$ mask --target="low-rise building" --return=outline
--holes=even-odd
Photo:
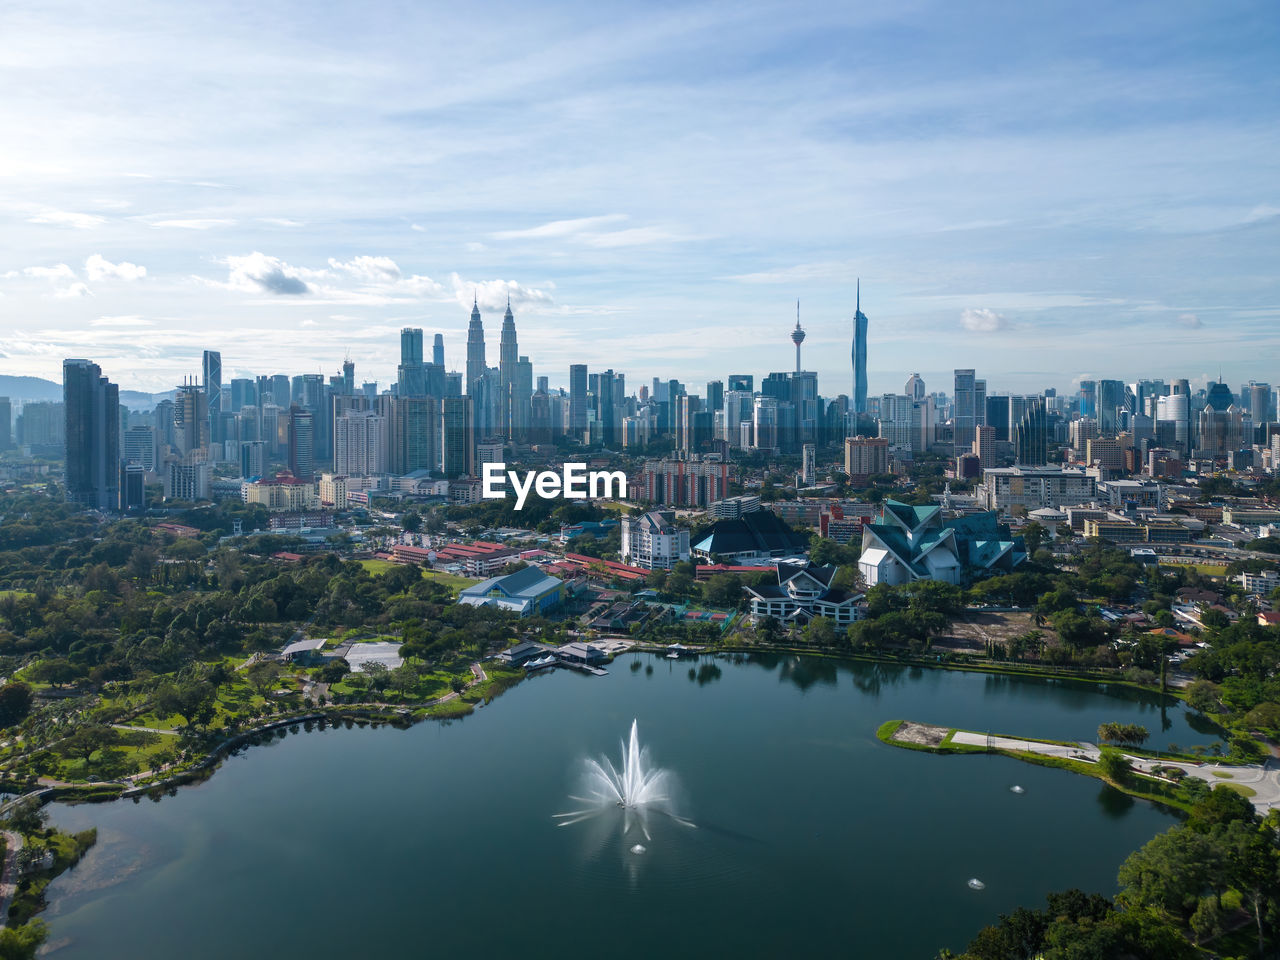
[[[457,602],[472,606],[490,606],[516,613],[522,617],[544,613],[557,607],[564,600],[564,581],[546,574],[539,567],[529,566],[510,574],[492,578],[462,590]]]
[[[939,505],[918,506],[887,500],[883,506],[880,522],[864,524],[859,569],[867,586],[882,584],[897,585],[920,580],[935,580],[955,584],[961,583],[969,571],[1010,570],[1027,558],[1021,540],[1012,538],[1006,525],[1000,523],[994,510],[945,520]]]
[[[1026,512],[1044,507],[1060,507],[1088,503],[1096,497],[1096,480],[1083,471],[1050,467],[1010,467],[987,470],[976,492],[978,504],[1001,513]]]
[[[770,616],[784,624],[805,624],[817,617],[826,617],[841,629],[863,617],[861,602],[864,595],[833,587],[832,582],[839,568],[835,566],[779,563],[777,567],[778,583],[744,588],[750,600],[750,619],[757,623]]]

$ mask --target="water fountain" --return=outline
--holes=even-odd
[[[613,810],[621,810],[624,814],[622,830],[625,838],[635,832],[642,834],[645,841],[652,840],[648,819],[651,814],[660,814],[689,827],[695,826],[674,811],[675,782],[672,772],[651,764],[647,750],[641,747],[638,736],[638,722],[633,720],[629,737],[622,745],[621,765],[617,767],[606,757],[586,760],[582,781],[582,794],[570,798],[585,805],[580,809],[554,815],[561,826],[568,826]],[[630,846],[631,853],[639,855],[646,852],[646,847],[638,842]]]
[[[976,878],[972,878],[967,882],[967,886],[971,889],[979,891],[984,890],[986,886],[984,882]]]

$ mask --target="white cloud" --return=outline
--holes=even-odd
[[[116,263],[111,262],[99,254],[93,254],[86,259],[85,266],[86,275],[88,279],[95,282],[109,279],[129,281],[141,279],[147,275],[146,267],[123,261]]]
[[[295,296],[307,294],[313,291],[307,280],[323,276],[323,272],[294,267],[277,258],[256,251],[246,256],[231,256],[222,261],[229,267],[228,281],[223,285],[231,289],[255,292],[265,291],[273,294]]]
[[[328,262],[331,268],[364,283],[393,283],[401,279],[402,273],[397,263],[389,257],[361,255],[344,262],[331,257]]]
[[[150,222],[153,227],[189,229],[194,230],[206,230],[221,226],[231,226],[238,222],[234,219],[212,218],[197,219],[169,219]]]
[[[48,209],[27,218],[27,222],[35,224],[43,224],[63,226],[68,226],[79,229],[88,229],[106,222],[106,218],[96,215],[77,212]]]
[[[51,266],[33,266],[9,271],[3,275],[7,279],[23,277],[39,280],[47,280],[53,287],[52,296],[59,299],[84,297],[92,294],[87,285],[80,281],[74,270],[64,262]]]
[[[1191,313],[1182,313],[1177,318],[1177,323],[1181,326],[1191,329],[1200,329],[1203,325],[1198,315]]]
[[[82,282],[76,282],[67,286],[58,288],[54,290],[53,297],[61,299],[71,299],[90,296],[91,292],[86,284]]]
[[[680,235],[659,227],[640,227],[586,235],[582,237],[583,242],[595,247],[610,248],[672,242],[688,242],[699,238],[687,235]]]
[[[257,219],[260,222],[283,227],[297,227],[305,225],[305,221],[296,220],[287,218],[265,217]]]
[[[610,214],[591,217],[551,221],[535,227],[519,230],[510,230],[495,232],[493,236],[499,239],[560,238],[596,233],[601,227],[629,219],[625,214]]]
[[[474,299],[483,310],[492,311],[504,309],[509,301],[513,307],[533,305],[551,305],[554,301],[550,293],[546,290],[524,286],[515,281],[493,280],[467,281],[454,272],[450,277],[455,300],[464,307],[471,308]]]
[[[961,315],[961,326],[970,332],[985,333],[997,332],[1007,327],[1007,322],[1004,316],[988,308],[966,308]]]
[[[102,316],[89,322],[91,327],[107,327],[120,328],[153,326],[155,322],[136,315],[123,315],[119,316]]]

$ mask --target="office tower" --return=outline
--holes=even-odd
[[[800,307],[799,300],[797,300],[796,315],[796,323],[790,338],[795,345],[796,357],[796,363],[795,370],[798,374],[802,369],[801,356],[801,346],[806,336],[800,324],[799,313]]]
[[[433,340],[433,351],[432,362],[443,370],[445,366],[444,347],[443,334],[435,333]]]
[[[220,352],[204,350],[202,366],[204,390],[207,398],[207,407],[211,428],[210,439],[220,442],[223,438],[218,431],[222,409],[222,366]]]
[[[378,383],[375,381],[366,381],[361,384],[360,391],[363,396],[370,400],[375,399],[378,395]]]
[[[439,418],[442,400],[432,397],[390,397],[383,406],[387,419],[385,433],[389,438],[388,448],[385,454],[389,471],[397,475],[405,475],[419,470],[434,471],[438,465],[440,445]]]
[[[399,396],[412,397],[421,397],[427,395],[426,374],[423,361],[423,331],[419,328],[406,328],[401,329],[401,354],[400,363],[397,369],[397,392]]]
[[[344,360],[342,367],[342,391],[344,395],[351,396],[355,394],[355,366],[353,361],[348,358]]]
[[[752,445],[755,450],[770,453],[775,452],[780,448],[779,403],[776,397],[766,395],[755,398],[753,414],[753,434]]]
[[[154,427],[139,425],[128,428],[123,435],[123,458],[126,463],[133,463],[142,466],[147,472],[156,472],[160,458],[158,454],[158,430]]]
[[[66,454],[66,494],[69,501],[100,510],[116,510],[119,505],[120,456],[118,387],[103,376],[99,365],[83,359],[66,359],[64,363],[64,399]]]
[[[1008,396],[995,395],[985,397],[985,424],[995,429],[994,439],[998,442],[1008,442],[1011,438],[1010,425],[1014,418],[1012,411],[1011,401],[1015,399],[1020,400],[1024,398],[1012,398]]]
[[[607,446],[614,442],[614,371],[610,369],[592,376],[596,380],[595,401],[595,421],[600,432],[598,437],[591,438]]]
[[[305,481],[310,481],[314,478],[315,468],[315,441],[314,416],[311,410],[295,405],[290,408],[288,415],[288,461],[290,470],[296,478]]]
[[[977,424],[975,408],[976,398],[975,369],[956,369],[954,373],[953,422],[953,443],[955,455],[958,456],[971,450]]]
[[[517,361],[514,388],[512,396],[512,425],[514,438],[522,442],[526,440],[530,429],[531,408],[533,394],[533,365],[527,356],[520,356]]]
[[[817,429],[819,417],[819,403],[816,371],[802,371],[794,374],[791,379],[790,399],[796,409],[796,426],[798,433],[797,442],[815,442],[817,438]]]
[[[1049,434],[1047,410],[1044,398],[1029,398],[1033,401],[1027,406],[1013,426],[1013,437],[1016,464],[1020,466],[1048,466],[1048,438]]]
[[[9,397],[0,397],[0,451],[8,450],[13,446],[12,429],[12,409]]]
[[[1225,411],[1234,403],[1234,395],[1224,381],[1209,383],[1206,401],[1209,407],[1217,411]]]
[[[469,395],[474,393],[476,384],[483,380],[487,369],[483,326],[477,302],[473,298],[473,309],[470,316],[468,331],[465,373],[466,391]]]
[[[286,375],[278,374],[270,377],[272,399],[275,405],[286,411],[292,400],[292,391],[290,378]]]
[[[1080,416],[1097,420],[1097,382],[1093,380],[1081,380],[1079,389],[1080,399]]]
[[[518,345],[515,325],[509,299],[503,318],[500,336],[499,369],[500,377],[497,424],[499,433],[509,438],[516,437],[515,423],[518,417],[515,412],[516,368],[518,361]]]
[[[444,395],[450,397],[459,397],[463,396],[464,390],[463,380],[464,376],[462,372],[454,371],[447,371],[445,377],[445,391]]]
[[[727,379],[727,389],[730,391],[744,391],[748,393],[754,393],[754,375],[730,374]],[[657,399],[663,399],[661,396]]]
[[[194,453],[207,456],[210,440],[210,420],[207,407],[207,393],[189,380],[177,388],[173,408],[173,446],[184,457]]]
[[[707,382],[706,391],[707,408],[713,413],[723,410],[724,406],[724,392],[725,390],[723,381],[715,380]]]
[[[926,388],[925,383],[918,373],[912,373],[906,382],[903,393],[916,402],[926,399]]]
[[[724,395],[722,439],[734,447],[744,446],[742,442],[741,424],[752,424],[753,414],[753,393],[746,390],[730,390]],[[752,446],[749,440],[745,446]]]
[[[986,424],[985,415],[986,383],[985,379],[976,379],[974,382],[974,408],[975,426]]]
[[[539,377],[539,386],[531,398],[530,409],[530,423],[528,441],[535,444],[550,443],[553,437],[553,427],[550,397],[547,390],[546,377]]]
[[[1270,422],[1275,419],[1272,407],[1272,390],[1270,384],[1251,381],[1248,386],[1247,397],[1242,390],[1242,405],[1251,414],[1254,424]]]
[[[1253,424],[1251,416],[1240,407],[1232,404],[1225,409],[1218,409],[1211,404],[1200,411],[1198,436],[1195,448],[1200,455],[1220,457],[1248,447],[1252,444]],[[1215,384],[1210,386],[1210,399],[1213,400],[1213,387],[1221,384]]]
[[[472,397],[448,397],[441,402],[441,470],[446,477],[470,476],[474,471],[475,453],[475,433],[472,422]]]
[[[913,450],[915,446],[914,411],[915,404],[909,396],[887,394],[880,397],[880,415],[878,419],[878,437],[888,440],[890,447],[909,450]]]
[[[228,412],[238,413],[243,407],[257,405],[257,390],[255,380],[248,378],[233,378],[230,383],[230,398]]]
[[[240,468],[241,476],[247,479],[261,476],[265,473],[268,460],[266,442],[260,439],[241,443],[240,448]]]
[[[1125,406],[1125,385],[1122,381],[1105,379],[1097,381],[1097,417],[1101,437],[1113,436],[1120,430],[1120,412]]]
[[[130,511],[139,510],[145,507],[145,471],[141,465],[121,462],[119,469],[119,508],[123,511]]]
[[[867,414],[867,335],[868,319],[860,308],[860,277],[857,282],[856,302],[854,320],[853,364],[854,372],[854,413],[859,416]]]

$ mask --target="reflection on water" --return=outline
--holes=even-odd
[[[1121,818],[1128,814],[1136,802],[1134,798],[1107,784],[1103,784],[1097,798],[1099,806],[1108,817],[1115,818]]]

